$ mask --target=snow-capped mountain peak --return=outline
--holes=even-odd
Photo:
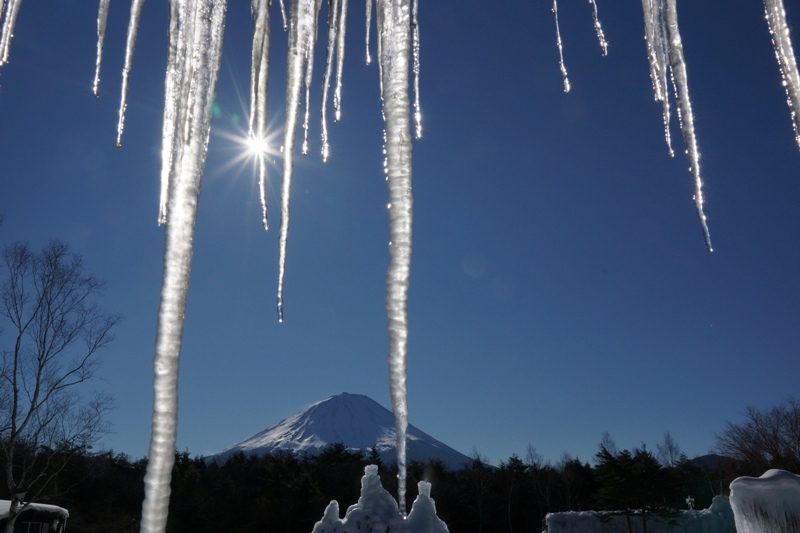
[[[380,454],[382,460],[388,464],[396,460],[394,416],[391,412],[367,396],[359,394],[342,393],[313,404],[302,411],[255,435],[210,457],[213,461],[222,461],[236,452],[259,455],[281,450],[314,455],[330,444],[342,443],[350,450],[360,449],[366,453],[374,446]],[[427,462],[431,458],[441,460],[448,468],[458,469],[470,462],[469,458],[409,424],[408,432],[407,453],[409,461]]]

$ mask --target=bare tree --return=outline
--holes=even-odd
[[[95,300],[105,287],[103,282],[84,272],[81,257],[71,253],[65,243],[53,240],[38,253],[31,251],[28,243],[16,243],[5,249],[3,255],[6,270],[1,290],[0,319],[5,327],[0,334],[8,334],[0,359],[0,451],[11,504],[6,533],[13,531],[16,519],[28,501],[37,499],[57,473],[62,470],[71,456],[86,449],[108,429],[105,415],[112,405],[112,399],[104,393],[85,394],[81,386],[94,376],[100,362],[100,353],[113,339],[111,331],[121,317],[103,312]]]
[[[715,435],[716,443],[714,451],[742,462],[744,467],[751,475],[759,475],[769,468],[785,469],[794,472],[800,471],[800,401],[790,396],[783,404],[767,410],[759,410],[752,406],[747,407],[745,412],[746,420],[739,425],[727,421],[725,430],[720,434]]]
[[[682,452],[681,448],[673,439],[669,431],[664,433],[664,434],[662,443],[657,443],[657,458],[663,467],[675,467],[681,458]]]

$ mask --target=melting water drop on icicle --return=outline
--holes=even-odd
[[[96,59],[96,69],[92,87],[93,93],[97,96],[99,92],[100,73],[102,60],[102,55],[104,43],[107,18],[110,0],[100,0],[98,10],[97,44]]]
[[[557,0],[553,0],[553,4],[552,11],[554,15],[555,26],[556,28],[557,45],[559,53],[559,63],[564,85],[564,92],[568,93],[571,87],[569,82],[567,70],[565,66],[563,55],[563,47],[558,18],[558,9]]]
[[[791,41],[790,31],[786,19],[786,15],[783,0],[764,0],[767,20],[787,98],[787,104],[789,105],[796,142],[800,148],[800,75]]]
[[[167,214],[164,269],[158,318],[154,364],[154,406],[150,447],[145,483],[145,497],[142,509],[141,531],[145,533],[160,533],[165,530],[169,504],[171,471],[174,464],[177,427],[177,380],[190,272],[194,225],[209,135],[213,94],[219,68],[226,4],[225,0],[182,0],[177,4],[178,24],[169,26],[177,29],[178,51],[168,76],[192,88],[178,106],[181,135],[164,141],[174,143],[175,151],[169,190],[169,210]]]
[[[121,98],[117,131],[117,147],[121,146],[121,139],[124,127],[124,119],[127,103],[128,80],[133,58],[135,43],[137,37],[139,21],[144,0],[133,0],[131,4],[131,10],[127,36],[125,59],[122,76]]]
[[[603,56],[607,56],[608,52],[608,44],[605,38],[604,32],[601,25],[598,14],[598,9],[597,5],[596,0],[589,0],[589,3],[592,5],[593,21],[599,43],[601,47]]]

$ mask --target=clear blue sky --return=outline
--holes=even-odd
[[[745,406],[769,407],[796,393],[800,363],[800,158],[760,2],[678,2],[702,161],[713,254],[706,252],[694,210],[692,183],[677,126],[673,130],[677,157],[668,158],[658,104],[652,100],[639,2],[598,2],[610,49],[601,57],[587,1],[562,0],[559,15],[572,92],[563,94],[550,2],[445,1],[421,2],[423,139],[414,145],[414,245],[410,299],[409,398],[411,423],[468,455],[475,449],[496,463],[533,444],[544,457],[555,461],[565,452],[590,461],[605,430],[621,447],[654,446],[667,430],[690,456],[706,453],[726,420],[739,421]],[[271,170],[272,232],[263,233],[253,168],[233,162],[240,150],[224,137],[246,123],[251,29],[247,2],[230,2],[214,125],[196,229],[195,251],[181,368],[178,448],[197,455],[214,453],[325,397],[344,391],[366,394],[388,407],[384,289],[388,236],[377,65],[364,65],[364,3],[350,2],[342,122],[331,126],[331,159],[324,165],[317,154],[323,30],[312,92],[312,154],[296,160],[286,284],[286,322],[276,323],[278,165]],[[90,91],[94,67],[96,4],[79,0],[23,3],[8,64],[0,70],[0,203],[2,244],[28,239],[37,248],[53,236],[69,242],[91,271],[109,283],[102,305],[125,316],[96,386],[114,391],[114,431],[101,445],[140,458],[148,452],[152,393],[151,372],[164,234],[156,225],[163,82],[167,44],[167,9],[164,2],[146,2],[133,68],[123,148],[114,147],[128,2],[112,1],[99,100]],[[275,130],[282,130],[286,34],[281,31],[275,2],[269,115]],[[800,27],[800,11],[790,3],[790,18]]]

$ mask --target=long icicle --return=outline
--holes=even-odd
[[[422,118],[420,102],[420,86],[419,82],[420,76],[420,40],[418,16],[418,0],[412,0],[412,16],[411,20],[412,30],[413,82],[414,92],[414,104],[413,104],[415,124],[415,137],[419,140],[422,136]]]
[[[158,220],[159,225],[165,224],[167,220],[169,184],[172,173],[177,150],[176,146],[179,126],[182,122],[180,101],[182,96],[182,81],[183,65],[186,59],[187,39],[179,40],[179,0],[170,0],[169,39],[169,45],[165,83],[165,102],[162,126],[162,165],[160,179],[160,196]]]
[[[310,40],[306,43],[305,54],[305,75],[303,84],[305,89],[304,108],[303,133],[302,154],[307,154],[309,149],[308,137],[309,133],[310,109],[310,88],[313,77],[314,55],[314,45],[317,38],[318,26],[317,19],[322,0],[316,0],[314,10],[313,35]]]
[[[144,0],[133,0],[131,4],[131,9],[127,35],[125,59],[122,75],[121,97],[117,131],[117,139],[116,143],[117,147],[121,147],[121,139],[124,127],[124,120],[127,103],[127,95],[129,74],[131,69],[141,12]]]
[[[783,0],[764,0],[767,21],[787,98],[787,103],[789,107],[796,141],[800,149],[800,75],[791,41],[790,30],[786,20],[786,15]]]
[[[14,33],[15,24],[21,3],[21,0],[8,0],[6,6],[2,29],[0,36],[0,66],[6,64],[8,60],[10,49],[10,43]]]
[[[670,106],[667,76],[669,67],[667,57],[663,0],[642,0],[645,26],[645,38],[647,46],[648,59],[655,100],[662,103],[662,117],[665,139],[670,157],[674,157],[670,131]]]
[[[192,54],[187,54],[182,62],[182,80],[192,87],[191,98],[184,101],[187,107],[181,131],[180,142],[183,146],[176,172],[170,181],[170,194],[166,228],[164,270],[158,318],[154,364],[154,396],[152,432],[145,483],[145,498],[143,504],[140,531],[144,533],[164,533],[166,526],[169,505],[171,472],[174,464],[177,429],[177,392],[178,370],[189,282],[195,218],[210,129],[211,107],[219,67],[226,6],[225,0],[181,0],[179,8],[179,25],[190,18],[196,21],[193,33],[179,37],[191,41]]]
[[[250,112],[249,135],[258,143],[266,143],[267,107],[269,60],[270,35],[269,16],[269,0],[252,0],[251,8],[254,28],[252,51],[250,99]],[[259,149],[256,153],[259,176],[259,193],[262,212],[262,225],[266,231],[268,228],[267,183],[267,165],[266,154],[263,149]]]
[[[286,114],[284,129],[283,160],[283,175],[281,199],[281,218],[279,234],[279,263],[278,270],[277,309],[279,322],[283,322],[283,290],[287,249],[290,209],[290,197],[293,172],[293,159],[301,90],[308,73],[306,62],[311,60],[309,48],[312,47],[316,32],[318,0],[294,0],[291,5],[289,25],[289,44],[287,53]]]
[[[605,37],[603,29],[599,18],[597,5],[596,0],[588,0],[592,7],[593,22],[598,39],[602,52],[602,56],[607,56],[608,52],[608,43]]]
[[[323,162],[326,162],[329,154],[327,109],[329,98],[331,80],[338,50],[338,32],[341,28],[339,22],[340,18],[341,0],[330,0],[329,4],[326,66],[323,79],[322,94],[321,117],[321,152]]]
[[[366,64],[370,65],[372,60],[370,52],[370,33],[371,25],[373,0],[366,0],[366,11],[365,15],[366,19],[365,26],[365,35],[366,57]]]
[[[401,512],[406,513],[406,444],[408,421],[408,411],[406,391],[406,376],[408,340],[407,302],[412,246],[412,191],[411,186],[412,168],[411,135],[409,91],[409,58],[411,46],[411,25],[409,0],[378,0],[378,22],[379,58],[381,69],[381,91],[385,131],[384,141],[385,167],[389,191],[390,261],[386,277],[387,292],[385,305],[388,322],[389,345],[387,358],[390,376],[390,391],[396,426],[398,471],[398,499]]]
[[[339,21],[339,29],[337,33],[337,61],[336,84],[333,101],[334,107],[334,116],[337,123],[341,118],[341,105],[342,81],[345,51],[346,22],[347,18],[348,0],[341,0],[341,7]]]
[[[571,87],[569,82],[568,75],[563,56],[563,44],[560,31],[558,16],[558,9],[557,0],[553,0],[552,11],[554,15],[555,26],[556,30],[557,46],[559,53],[559,63],[564,85],[564,92],[568,93]]]
[[[695,132],[694,119],[689,93],[687,71],[678,24],[676,4],[676,0],[666,0],[666,24],[668,36],[670,69],[673,75],[672,77],[677,95],[678,113],[687,154],[690,164],[690,170],[693,174],[695,190],[694,199],[697,213],[701,226],[706,247],[709,252],[713,251],[707,220],[703,207],[704,203],[703,184],[701,177],[699,160],[700,156]]]
[[[110,0],[100,0],[98,9],[97,30],[96,69],[92,89],[96,97],[99,93],[100,74],[102,61],[102,55],[104,44],[107,18]]]

